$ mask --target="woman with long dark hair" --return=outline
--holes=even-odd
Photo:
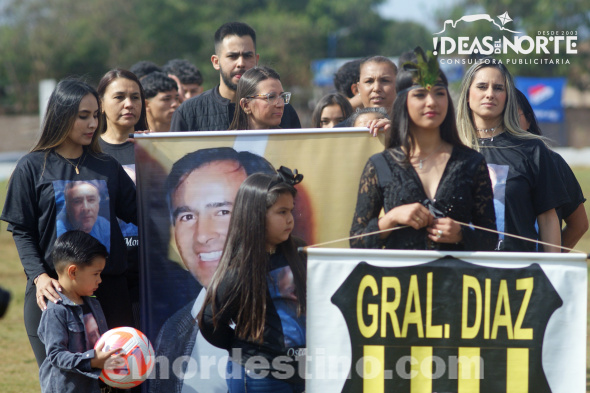
[[[362,248],[416,249],[470,250],[492,250],[498,237],[493,233],[460,225],[459,221],[495,230],[495,220],[491,185],[485,161],[482,155],[464,146],[458,136],[452,102],[447,89],[447,77],[431,62],[437,62],[436,58],[427,58],[420,49],[415,60],[404,64],[397,77],[396,83],[397,95],[393,108],[393,125],[387,138],[388,144],[384,152],[372,156],[367,163],[361,177],[356,208],[350,235],[360,235],[401,226],[409,227],[389,232],[364,236],[350,240],[351,247]],[[382,208],[386,213],[379,217]]]
[[[46,355],[44,347],[36,334],[42,312],[46,307],[46,301],[59,302],[60,287],[51,258],[51,251],[56,238],[67,230],[80,229],[98,238],[109,250],[109,257],[102,275],[102,283],[96,294],[104,310],[109,327],[132,325],[130,300],[126,293],[127,285],[123,274],[127,266],[125,241],[116,222],[117,216],[127,222],[136,222],[135,186],[117,161],[101,152],[97,130],[100,126],[100,102],[97,92],[86,83],[76,80],[62,80],[56,87],[49,100],[40,138],[31,151],[19,161],[10,181],[1,219],[9,223],[8,229],[12,234],[27,277],[24,311],[26,329],[38,364],[42,363]]]
[[[324,96],[318,101],[312,114],[312,122],[311,126],[314,128],[333,128],[338,124],[346,120],[353,112],[352,106],[346,97],[339,93],[331,93]]]
[[[101,79],[98,85],[97,90],[101,103],[101,122],[98,132],[100,136],[99,141],[102,150],[114,157],[129,170],[133,179],[135,170],[134,145],[129,139],[129,135],[137,131],[144,131],[148,130],[145,102],[145,95],[139,79],[131,72],[118,67],[107,72]]]
[[[129,135],[137,131],[144,131],[148,129],[144,91],[140,82],[136,75],[126,69],[116,68],[108,71],[100,80],[97,89],[101,102],[101,125],[98,130],[100,136],[99,141],[102,150],[116,159],[135,183],[136,178],[134,144],[129,139]],[[128,267],[127,276],[130,294],[133,302],[134,327],[139,328],[139,275],[138,230],[137,226],[118,221],[128,246]]]
[[[241,130],[270,129],[279,128],[283,114],[285,105],[289,103],[292,94],[283,90],[279,75],[276,71],[269,67],[261,66],[257,66],[245,72],[239,80],[236,92],[236,105],[233,120],[229,128],[231,130]]]
[[[221,260],[208,289],[204,305],[199,317],[199,323],[203,336],[214,345],[231,351],[227,367],[227,381],[229,392],[303,392],[304,386],[294,353],[300,353],[305,344],[306,268],[305,259],[297,251],[297,247],[303,243],[291,237],[294,222],[292,213],[296,191],[293,185],[302,179],[301,175],[294,176],[281,166],[280,175],[254,174],[248,177],[239,188],[232,213],[228,235]],[[286,380],[277,379],[276,358],[282,359],[281,365],[292,368],[295,375]],[[254,370],[244,370],[252,357],[258,357],[260,362],[266,363],[262,375],[253,375]]]
[[[545,145],[546,138],[523,130],[520,126],[518,108],[513,78],[504,65],[495,59],[487,58],[477,62],[467,71],[462,83],[457,113],[458,129],[463,142],[483,154],[494,178],[494,198],[499,231],[528,238],[529,242],[501,234],[497,249],[503,251],[535,251],[540,250],[534,242],[538,239],[557,246],[561,245],[561,233],[556,208],[568,202],[569,198],[551,155],[550,149]],[[543,251],[560,252],[559,248],[552,246],[542,246]]]

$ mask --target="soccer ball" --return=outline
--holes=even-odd
[[[136,329],[129,327],[119,327],[110,330],[103,334],[95,346],[95,349],[105,341],[105,346],[101,349],[105,352],[115,348],[122,348],[121,354],[125,362],[125,367],[110,370],[104,369],[99,378],[108,385],[114,387],[122,389],[130,389],[140,384],[147,379],[153,368],[155,363],[155,356],[153,348],[150,342],[142,332]]]

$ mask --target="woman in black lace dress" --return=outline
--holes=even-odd
[[[436,58],[429,59],[430,71],[425,56],[421,50],[416,52],[418,58],[404,65],[396,78],[397,98],[394,104],[393,122],[386,150],[371,157],[367,163],[361,177],[356,208],[351,230],[351,236],[402,226],[409,227],[389,232],[356,238],[349,241],[352,248],[364,248],[466,250],[493,250],[497,240],[497,234],[464,226],[458,223],[468,223],[496,230],[492,187],[486,163],[482,155],[463,145],[458,136],[453,105],[447,89],[447,79],[443,72],[438,70]],[[385,214],[379,217],[382,208]]]

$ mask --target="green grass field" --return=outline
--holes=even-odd
[[[0,222],[0,253],[2,262],[0,264],[0,285],[11,292],[13,297],[10,307],[4,318],[0,320],[0,371],[0,392],[7,393],[39,392],[38,373],[38,368],[26,335],[23,320],[23,301],[26,280],[12,238],[6,230],[6,223]],[[586,196],[590,196],[590,168],[574,168],[575,173],[583,189]],[[590,231],[582,239],[575,248],[590,254]],[[3,206],[6,189],[6,182],[0,182],[0,206]],[[590,216],[590,203],[586,203],[586,209]],[[590,352],[587,349],[587,357]]]

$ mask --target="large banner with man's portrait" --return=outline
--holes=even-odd
[[[305,176],[303,182],[296,186],[298,193],[295,202],[295,234],[311,244],[347,237],[351,226],[361,173],[369,157],[383,149],[383,139],[370,137],[366,129],[317,130],[294,130],[142,134],[136,136],[136,171],[138,192],[140,249],[142,272],[142,328],[155,346],[158,364],[150,382],[150,391],[226,391],[224,378],[227,352],[211,347],[200,335],[195,320],[203,301],[204,293],[220,259],[235,197],[240,184],[248,175],[258,172],[270,173],[282,166],[297,170]],[[348,242],[344,241],[334,246],[348,248]]]
[[[586,384],[587,267],[585,254],[429,252],[423,251],[316,249],[308,249],[307,316],[307,376],[306,391],[328,393],[364,392],[369,393],[400,392],[517,393],[584,392]]]

